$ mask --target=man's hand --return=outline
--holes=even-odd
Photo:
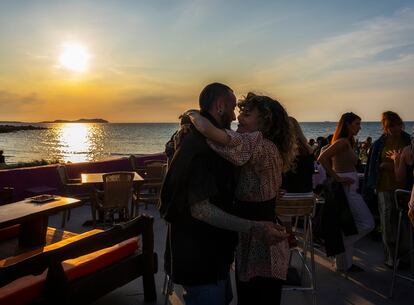
[[[408,216],[411,221],[413,226],[414,226],[414,202],[412,200],[414,199],[410,199],[409,203],[408,204],[409,209],[408,214]]]
[[[268,221],[255,221],[252,227],[253,228],[261,230],[269,236],[272,241],[279,242],[284,240],[288,238],[289,234],[286,231],[285,227],[275,223]]]
[[[413,226],[414,226],[414,211],[413,209],[409,209],[408,214],[408,216],[411,221]]]
[[[279,189],[277,195],[277,199],[279,199],[283,197],[287,192],[285,189]]]

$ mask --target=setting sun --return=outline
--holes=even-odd
[[[80,44],[70,42],[72,43],[64,43],[62,48],[62,52],[59,58],[59,64],[64,68],[74,72],[83,72],[87,70],[89,65],[89,60],[90,56],[85,47]]]

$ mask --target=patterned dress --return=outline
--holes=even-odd
[[[236,189],[236,197],[238,201],[236,209],[242,211],[239,216],[253,220],[275,222],[275,206],[277,194],[282,181],[282,170],[283,162],[275,144],[263,137],[261,132],[241,133],[226,129],[231,141],[225,146],[218,145],[208,140],[209,146],[220,155],[234,164],[241,167],[239,180]],[[261,277],[281,279],[286,279],[288,264],[288,244],[286,240],[278,241],[274,238],[275,228],[269,225],[266,231],[254,229],[248,234],[240,234],[238,247],[236,251],[237,268],[239,280],[248,281],[255,277]]]

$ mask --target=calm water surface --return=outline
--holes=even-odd
[[[60,160],[73,162],[92,161],[143,153],[156,153],[164,150],[164,145],[179,125],[175,123],[117,123],[101,124],[87,123],[83,124],[73,123],[63,124],[34,124],[32,125],[47,127],[47,130],[37,130],[21,131],[12,133],[0,134],[0,149],[4,151],[7,163],[26,162],[33,160]],[[300,123],[307,138],[315,138],[333,133],[336,123],[326,122],[314,122],[310,123]],[[362,128],[357,138],[361,141],[365,140],[367,136],[372,136],[374,140],[381,135],[380,122],[367,122],[362,124]],[[411,133],[413,122],[408,122],[405,129]],[[233,123],[233,129],[238,128]]]

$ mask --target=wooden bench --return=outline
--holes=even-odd
[[[154,275],[157,271],[157,256],[153,250],[153,217],[142,215],[127,223],[119,225],[106,231],[89,233],[74,240],[67,239],[62,241],[63,245],[53,245],[45,247],[45,251],[37,253],[32,256],[9,258],[0,263],[0,305],[47,304],[88,304],[117,288],[122,286],[138,277],[143,275],[144,297],[145,302],[152,302],[156,300]]]

